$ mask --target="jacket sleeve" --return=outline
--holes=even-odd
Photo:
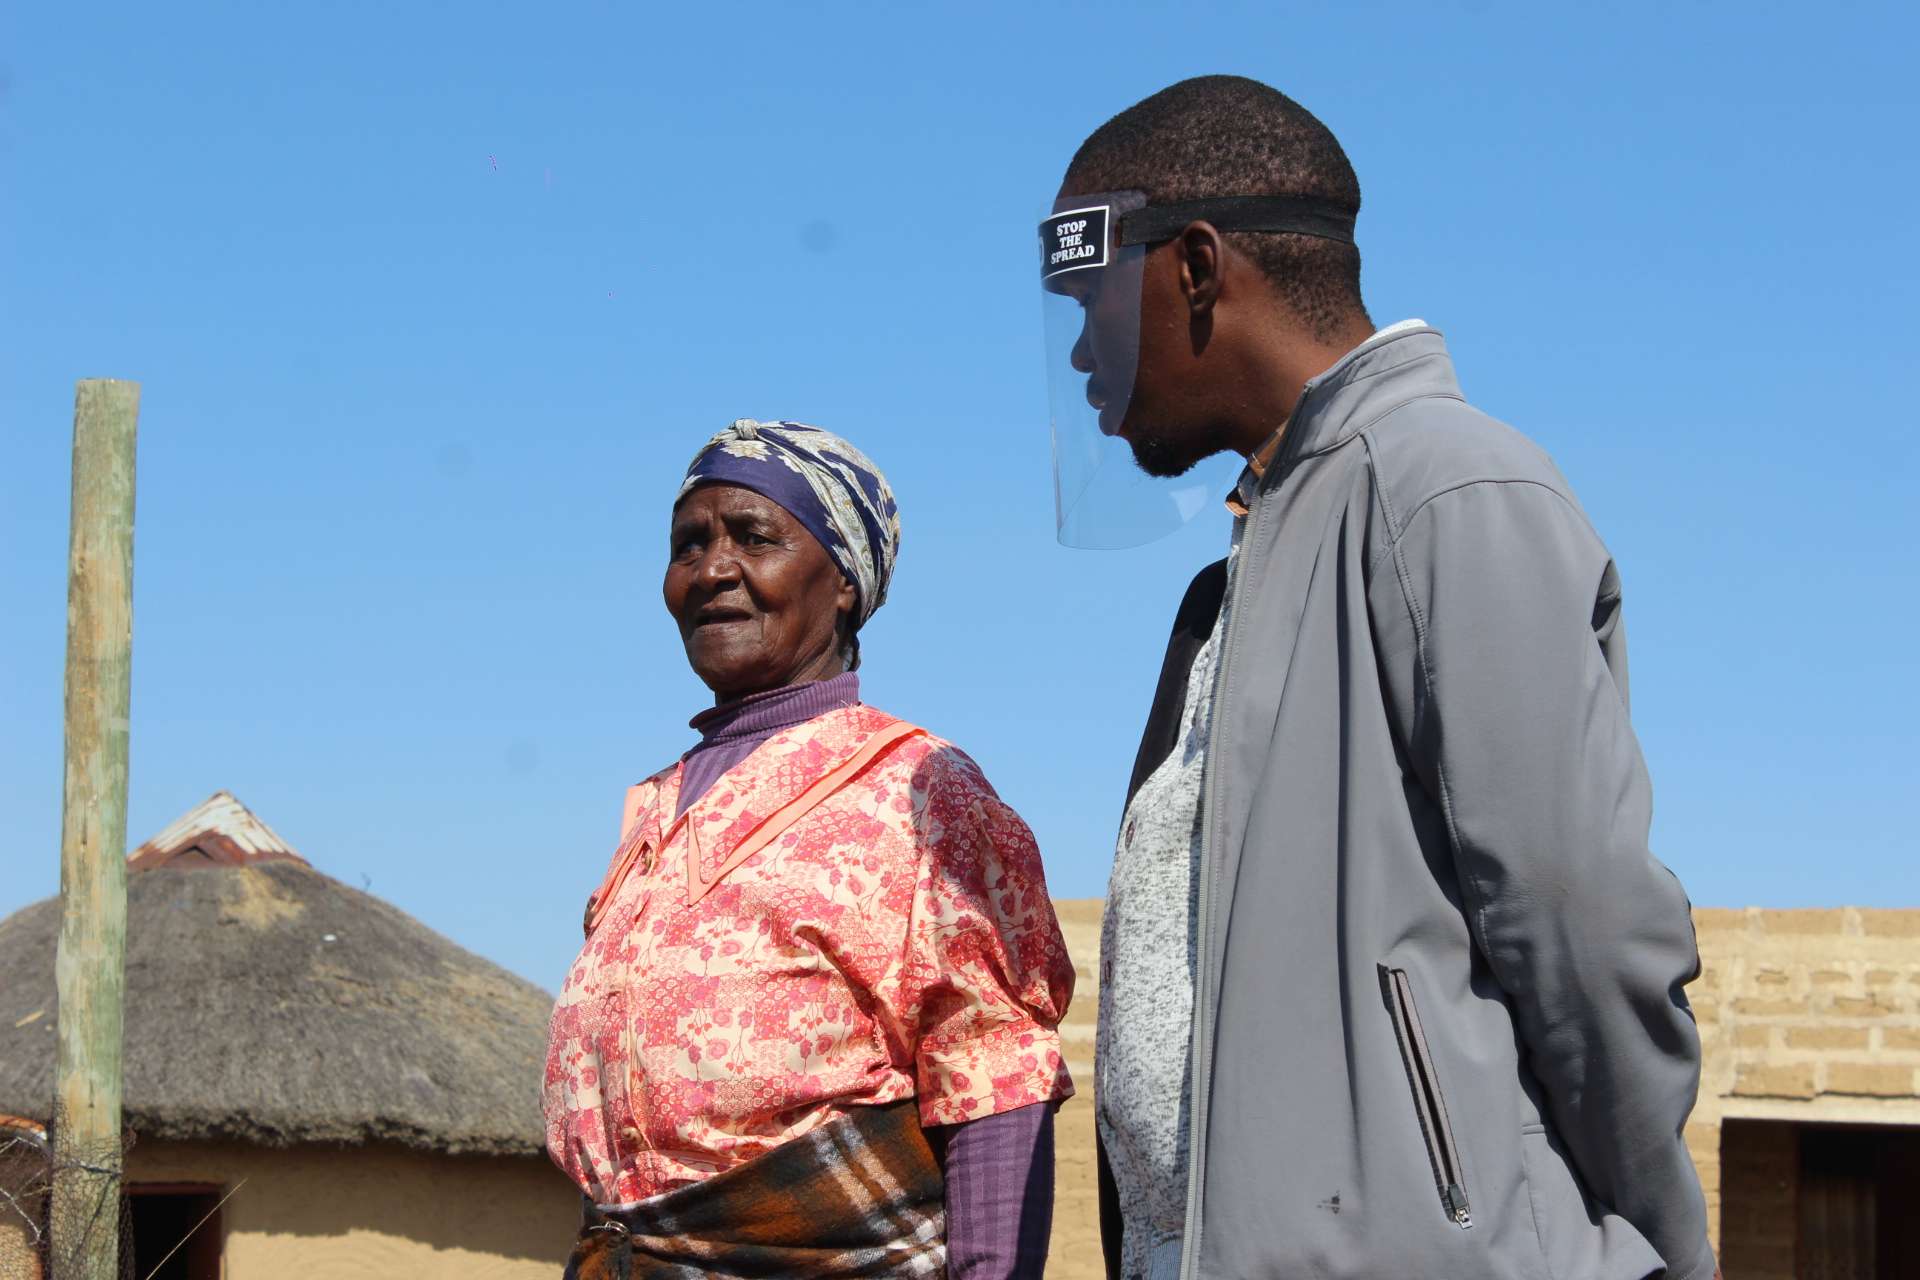
[[[1677,880],[1649,851],[1650,781],[1629,719],[1617,573],[1586,518],[1566,497],[1543,483],[1482,481],[1447,490],[1411,511],[1375,564],[1368,593],[1391,709],[1414,772],[1444,816],[1473,936],[1511,1005],[1530,1068],[1543,1088],[1550,1117],[1590,1191],[1642,1233],[1666,1262],[1671,1280],[1703,1280],[1713,1272],[1702,1191],[1681,1134],[1699,1087],[1699,1039],[1682,987],[1699,972],[1689,904]]]

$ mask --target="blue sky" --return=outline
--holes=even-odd
[[[7,815],[0,914],[57,890],[68,468],[74,379],[111,375],[142,380],[130,836],[136,843],[218,788],[229,788],[320,866],[551,988],[577,945],[580,907],[609,856],[622,788],[677,756],[703,699],[658,599],[669,498],[690,451],[735,416],[795,417],[842,431],[889,471],[906,528],[895,594],[865,636],[867,699],[959,741],[1035,826],[1058,895],[1100,894],[1124,784],[1173,607],[1193,570],[1224,552],[1225,514],[1134,553],[1073,552],[1054,545],[1032,226],[1078,141],[1106,117],[1179,77],[1218,70],[1262,77],[1312,107],[1342,138],[1362,179],[1366,293],[1377,321],[1420,315],[1447,332],[1467,394],[1552,450],[1616,553],[1626,586],[1636,720],[1656,781],[1655,847],[1703,905],[1920,904],[1915,842],[1914,341],[1917,335],[1915,10],[1701,4],[1578,6],[1405,5],[821,7],[463,6],[14,6],[0,17],[0,806]]]

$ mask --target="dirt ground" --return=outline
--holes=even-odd
[[[1099,900],[1061,900],[1055,905],[1076,970],[1076,993],[1061,1028],[1064,1048],[1078,1093],[1061,1108],[1056,1121],[1056,1201],[1047,1275],[1050,1280],[1103,1280],[1104,1272],[1099,1235],[1093,1099],[1093,1056],[1097,1006],[1098,949],[1101,905]]]
[[[1049,1280],[1103,1280],[1104,1272],[1099,1234],[1093,1111],[1090,1089],[1066,1103],[1058,1116],[1056,1135],[1057,1149],[1056,1202],[1052,1238],[1046,1274]]]

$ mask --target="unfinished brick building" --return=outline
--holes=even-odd
[[[1795,1277],[1920,1277],[1920,1033],[1920,910],[1841,909],[1696,911],[1703,974],[1689,990],[1703,1038],[1705,1064],[1700,1101],[1687,1135],[1706,1189],[1725,1273],[1732,1280],[1791,1280]]]

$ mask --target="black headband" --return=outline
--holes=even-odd
[[[1120,215],[1119,244],[1126,246],[1149,244],[1172,239],[1194,221],[1207,221],[1220,231],[1257,231],[1305,234],[1352,245],[1355,214],[1327,200],[1301,196],[1230,196],[1152,205]]]

